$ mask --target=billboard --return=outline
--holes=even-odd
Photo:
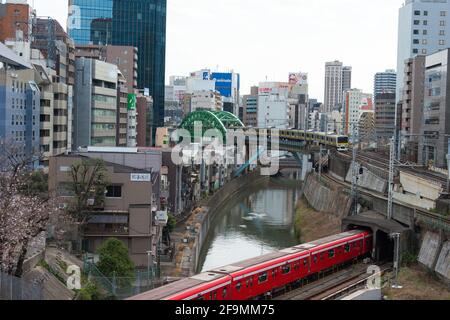
[[[302,72],[296,73],[293,72],[289,74],[289,84],[292,85],[307,85],[308,83],[308,73],[300,73]]]
[[[212,73],[211,75],[211,79],[216,81],[216,87],[215,89],[224,97],[231,98],[233,94],[233,74],[231,73]]]
[[[136,94],[128,94],[127,102],[128,108],[128,110],[135,110],[136,108],[137,101]]]

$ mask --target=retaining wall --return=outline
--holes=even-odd
[[[419,255],[418,260],[420,264],[433,271],[450,286],[450,242],[443,233],[438,234],[430,231],[426,231],[423,237],[422,241]]]

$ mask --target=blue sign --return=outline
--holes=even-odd
[[[203,72],[203,80],[209,80],[209,73],[207,72]]]
[[[212,73],[211,78],[211,79],[216,80],[216,90],[224,97],[231,98],[233,94],[233,74],[231,73]],[[237,89],[239,90],[239,82],[238,85]]]

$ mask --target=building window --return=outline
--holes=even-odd
[[[427,49],[422,49],[422,54],[426,54],[425,55],[427,54]]]
[[[419,44],[419,40],[417,39],[413,39],[413,44]]]
[[[440,26],[446,26],[446,22],[447,21],[444,20],[440,21]]]
[[[414,20],[414,25],[419,25],[420,24],[420,20]]]
[[[424,11],[424,16],[428,16],[428,11]]]
[[[445,40],[439,40],[439,45],[445,45]]]
[[[423,30],[423,35],[427,35],[427,30]]]
[[[413,32],[414,35],[418,35],[419,34],[419,30],[415,29]]]
[[[427,39],[423,39],[422,42],[423,45],[427,45]]]
[[[420,16],[420,12],[421,11],[417,10],[415,12],[414,10],[414,15],[419,16]]]
[[[441,17],[445,17],[446,15],[446,11],[441,11],[440,14]]]
[[[418,49],[414,49],[412,50],[413,54],[417,54],[418,53]]]
[[[106,189],[106,197],[109,198],[121,198],[122,196],[122,186],[117,186],[117,185],[115,186],[108,186]]]
[[[427,25],[427,20],[424,20],[423,23],[423,25]]]

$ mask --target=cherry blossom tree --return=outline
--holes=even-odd
[[[40,195],[27,191],[30,177],[30,160],[20,156],[23,146],[10,141],[0,140],[0,271],[16,276],[22,276],[23,270],[23,266],[30,242],[46,229],[50,218],[61,213],[58,209],[55,198],[47,194],[46,196]]]

